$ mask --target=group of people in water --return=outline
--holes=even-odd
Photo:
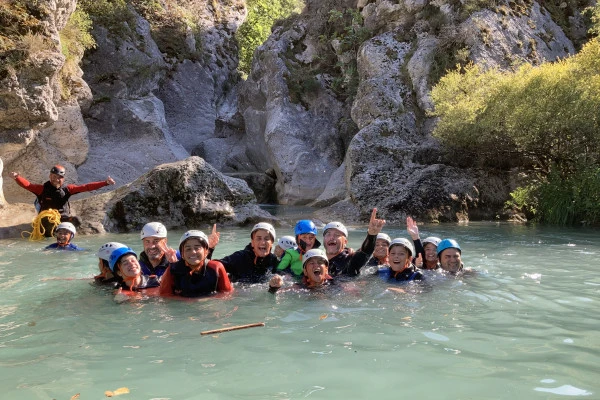
[[[143,250],[139,255],[126,244],[111,242],[102,245],[97,252],[99,273],[95,278],[96,283],[110,285],[120,290],[135,291],[157,288],[160,295],[169,296],[196,297],[233,290],[232,282],[249,283],[269,282],[269,291],[274,293],[285,287],[319,288],[332,284],[337,277],[356,277],[365,266],[373,267],[382,278],[391,282],[404,282],[424,280],[423,270],[437,270],[450,274],[464,273],[460,245],[453,239],[441,239],[433,236],[420,240],[417,223],[411,217],[407,218],[407,230],[413,241],[403,238],[392,238],[381,231],[386,221],[377,217],[377,209],[373,209],[368,226],[367,235],[359,249],[355,251],[347,247],[349,232],[342,222],[330,222],[323,227],[322,244],[318,237],[318,228],[312,220],[301,220],[296,223],[293,236],[283,236],[277,242],[275,228],[268,222],[257,223],[250,231],[250,242],[245,248],[214,261],[212,255],[221,238],[214,225],[209,236],[199,230],[189,230],[182,235],[176,249],[168,246],[166,226],[159,222],[150,222],[143,226],[140,234]],[[53,174],[64,178],[64,168],[56,166],[51,169],[50,185],[33,185],[17,174],[12,175],[20,185],[36,194],[42,207],[57,206],[64,212],[62,201],[88,185],[62,185],[62,178],[53,184]],[[76,227],[66,212],[65,217],[52,231],[57,241],[45,249],[70,250],[82,250],[72,242],[76,234]],[[109,177],[106,181],[93,183],[100,187],[115,182]]]

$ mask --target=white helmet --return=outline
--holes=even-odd
[[[158,222],[152,222],[145,224],[141,231],[140,236],[142,240],[148,237],[167,238],[167,229],[162,223]]]
[[[292,236],[284,236],[279,239],[277,244],[284,250],[291,249],[297,247],[297,244],[295,240]]]
[[[196,238],[198,239],[205,244],[208,249],[208,239],[207,235],[203,232],[199,230],[189,230],[182,235],[179,242],[179,247],[180,253],[182,252],[181,247],[183,243],[187,240],[191,238]]]
[[[323,233],[324,237],[328,229],[335,229],[343,233],[346,238],[348,237],[348,232],[346,227],[340,222],[329,222],[324,228]]]
[[[54,232],[56,235],[56,232],[60,229],[65,229],[71,232],[72,234],[71,239],[75,237],[76,233],[76,229],[74,225],[72,223],[68,222],[62,222],[55,228]]]
[[[100,247],[97,253],[97,257],[102,259],[108,261],[110,260],[110,256],[114,250],[118,249],[119,248],[127,247],[126,245],[118,242],[108,242]]]
[[[254,225],[251,232],[251,236],[252,238],[254,232],[258,230],[264,230],[268,231],[270,235],[273,242],[275,241],[276,237],[276,233],[274,227],[270,224],[265,222],[261,222]]]
[[[303,267],[309,259],[314,258],[319,258],[321,259],[326,263],[324,264],[329,265],[329,263],[325,252],[321,249],[316,248],[318,249],[312,249],[308,251],[303,255],[302,259],[303,263]]]
[[[429,236],[431,237],[427,237],[424,239],[422,241],[423,246],[428,243],[430,243],[436,246],[437,247],[441,241],[441,239],[437,237]]]
[[[386,241],[388,243],[388,247],[391,242],[391,240],[390,236],[384,233],[379,233],[376,238],[376,240],[380,240],[379,239]]]
[[[409,251],[411,256],[415,256],[415,251],[412,243],[408,239],[402,238],[396,238],[391,241],[389,248],[391,249],[392,246],[396,245],[400,245],[404,247]]]

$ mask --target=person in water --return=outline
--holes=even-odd
[[[390,236],[384,233],[379,233],[376,238],[375,248],[372,255],[367,264],[368,267],[383,265],[388,265],[388,253],[391,240]]]
[[[417,255],[421,255],[423,261],[423,265],[418,267],[420,268],[430,270],[434,270],[440,268],[438,261],[437,251],[437,247],[441,240],[440,238],[434,236],[430,236],[420,241],[419,230],[417,224],[411,217],[407,217],[407,230],[413,241],[415,251]]]
[[[150,222],[144,225],[140,233],[140,238],[142,242],[143,250],[140,254],[139,262],[143,275],[155,275],[160,279],[169,265],[165,252],[167,245],[167,229],[161,222]]]
[[[150,288],[159,287],[160,283],[158,279],[154,274],[149,276],[143,274],[135,252],[130,247],[122,247],[112,251],[109,258],[109,266],[113,274],[117,279],[117,287],[124,290],[137,291]]]
[[[151,222],[144,225],[140,233],[143,249],[139,261],[144,275],[155,275],[160,279],[169,265],[168,258],[166,252],[168,248],[167,229],[161,222]],[[213,227],[213,231],[209,237],[209,241],[210,247],[208,257],[210,260],[214,248],[218,243],[220,235],[216,230],[216,223]]]
[[[293,248],[287,250],[278,265],[276,270],[278,273],[283,272],[288,272],[295,276],[302,276],[303,272],[303,254],[314,248],[319,248],[321,244],[316,238],[318,231],[316,226],[311,220],[299,220],[294,229],[296,239],[297,247]]]
[[[74,225],[68,222],[61,222],[56,228],[54,234],[56,238],[56,243],[46,246],[44,250],[61,250],[76,251],[85,250],[72,243],[72,241],[76,234],[76,229]]]
[[[355,276],[359,275],[361,268],[365,266],[374,251],[376,239],[385,223],[385,220],[376,218],[377,209],[373,208],[369,222],[367,236],[362,244],[361,248],[356,252],[346,246],[348,242],[348,232],[345,226],[340,222],[330,222],[325,226],[323,236],[324,245],[329,264],[329,272],[331,276],[345,275],[346,276]]]
[[[276,257],[280,260],[281,260],[287,250],[296,248],[297,244],[293,236],[284,236],[279,239],[277,244],[273,252]]]
[[[276,237],[275,230],[271,224],[265,222],[261,222],[253,226],[250,234],[251,242],[242,250],[237,251],[219,260],[224,266],[232,282],[257,283],[264,282],[269,274],[277,267],[278,263],[277,257],[271,253]]]
[[[207,259],[209,248],[209,239],[201,230],[189,230],[182,235],[179,245],[180,260],[170,264],[161,281],[160,295],[176,295],[186,297],[195,297],[210,294],[216,292],[228,292],[233,290],[225,268],[221,262]]]
[[[460,255],[462,255],[460,246],[456,240],[452,239],[444,239],[437,246],[439,264],[442,270],[451,274],[456,275],[463,273],[469,273],[474,272],[469,268],[465,268]]]
[[[412,243],[408,239],[402,238],[396,238],[391,241],[389,248],[389,265],[379,269],[377,273],[379,275],[386,280],[390,281],[404,281],[423,280],[423,275],[412,263],[414,251]]]
[[[333,283],[333,278],[329,275],[328,270],[329,262],[325,252],[320,249],[312,249],[303,254],[303,272],[302,281],[299,285],[309,289],[321,288],[321,287],[329,285]],[[283,277],[279,275],[274,275],[269,282],[269,292],[274,293],[282,287],[284,283]]]
[[[102,245],[98,250],[97,255],[99,259],[98,266],[100,274],[93,277],[95,282],[95,283],[103,285],[114,285],[120,281],[113,273],[109,265],[110,256],[115,249],[128,247],[124,244],[116,242],[109,242]]]
[[[66,185],[64,183],[66,172],[65,168],[60,165],[56,165],[51,168],[48,181],[43,184],[37,184],[31,183],[17,172],[12,172],[11,175],[18,185],[36,195],[36,206],[38,213],[46,210],[53,209],[59,212],[61,222],[70,222],[77,226],[81,224],[79,217],[71,215],[69,200],[71,196],[79,193],[93,191],[109,185],[114,185],[115,181],[109,176],[103,181],[93,182],[81,185],[70,184]],[[41,223],[45,230],[44,235],[50,238],[54,225],[46,218],[42,218]]]

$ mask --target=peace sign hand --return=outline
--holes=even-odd
[[[378,219],[376,218],[377,208],[374,208],[372,211],[369,223],[368,230],[368,234],[371,235],[375,235],[379,234],[386,222],[384,219]]]

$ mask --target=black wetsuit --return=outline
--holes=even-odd
[[[329,274],[334,277],[339,275],[356,276],[360,274],[360,269],[366,265],[375,248],[376,239],[376,235],[367,235],[359,251],[354,252],[350,249],[346,248],[340,253],[331,259],[329,261]]]
[[[231,282],[260,283],[265,282],[268,274],[275,270],[278,264],[277,257],[273,254],[269,254],[265,257],[257,257],[254,252],[250,243],[245,248],[234,253],[219,260],[224,266],[230,278]]]
[[[404,281],[423,280],[423,275],[413,264],[400,272],[395,272],[389,267],[383,268],[378,271],[378,275],[379,275],[384,279],[390,281]]]

